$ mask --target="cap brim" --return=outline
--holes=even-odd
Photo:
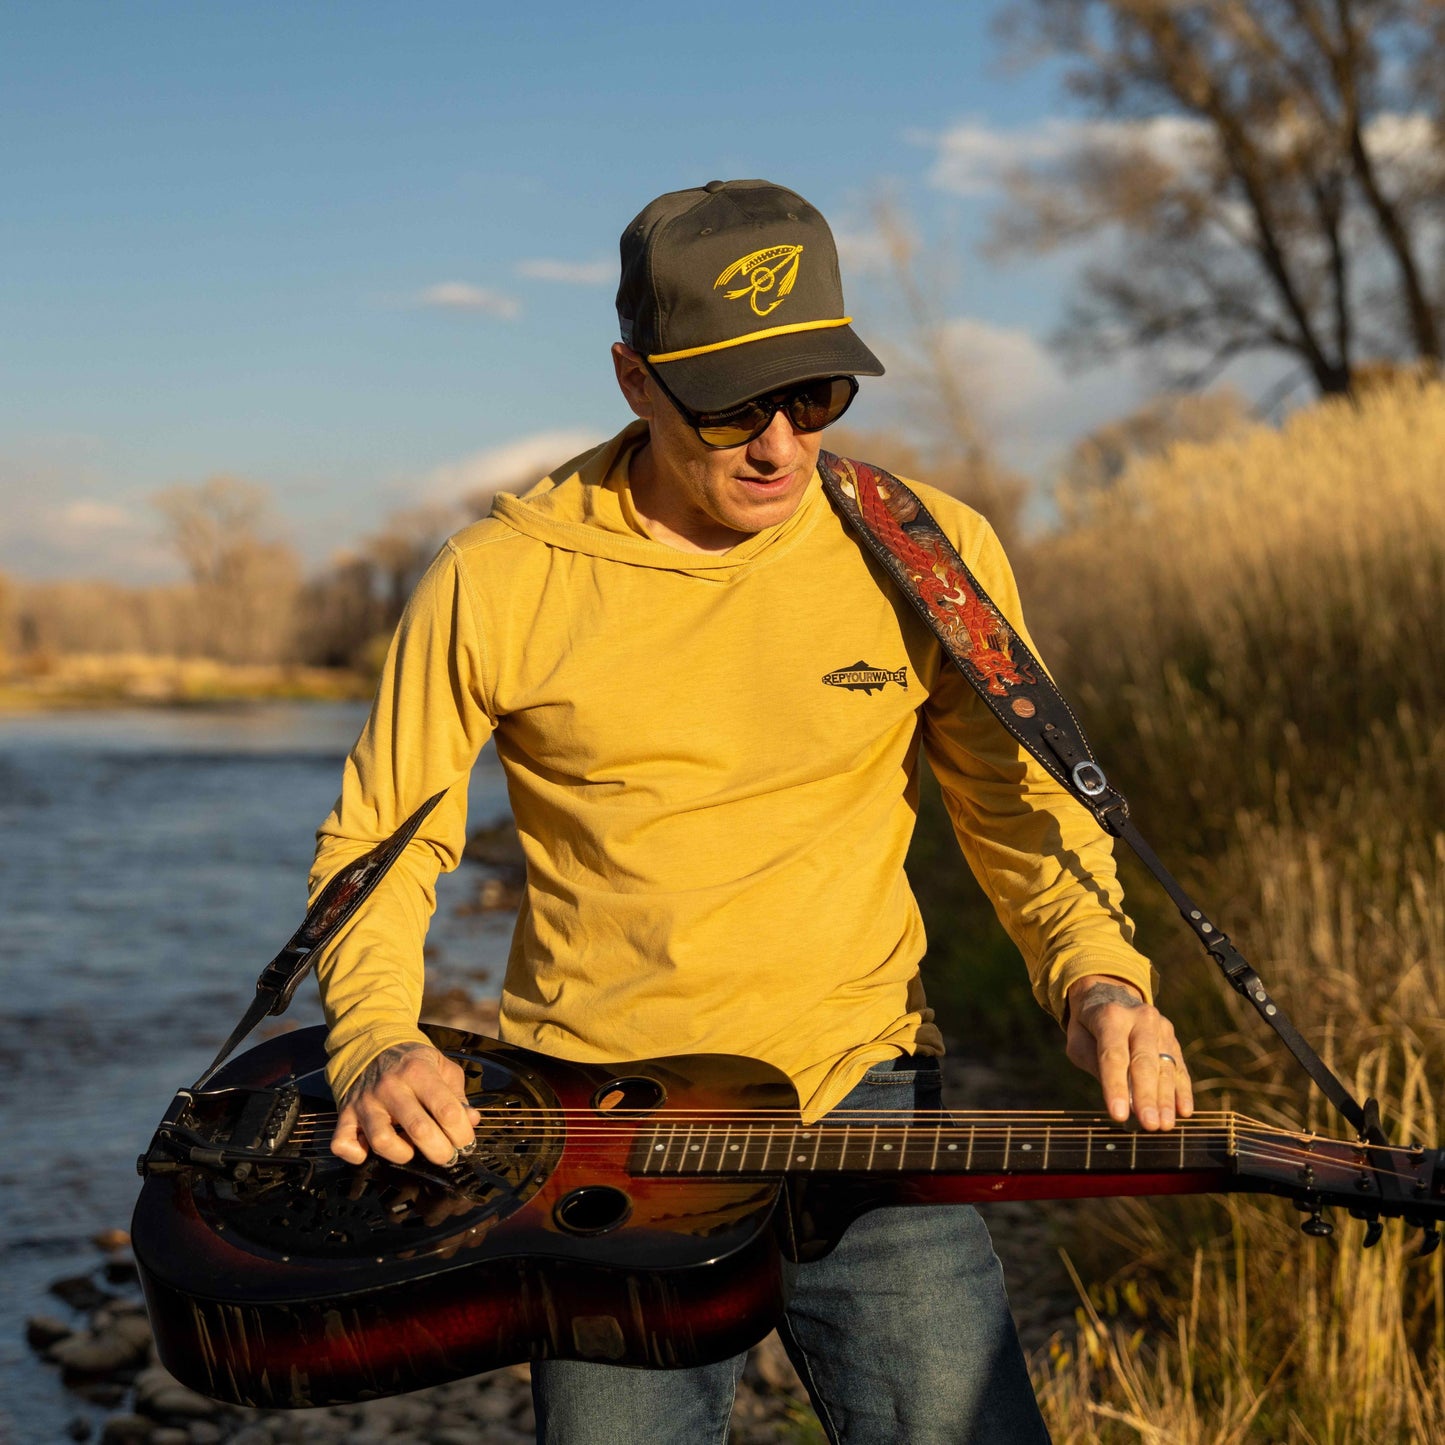
[[[750,398],[801,381],[832,375],[859,375],[876,376],[884,374],[884,366],[848,325],[767,338],[675,361],[655,364],[668,389],[689,409],[703,413],[725,410]]]

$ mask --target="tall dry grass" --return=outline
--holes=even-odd
[[[1024,560],[1036,631],[1066,691],[1076,694],[1097,751],[1129,795],[1143,830],[1216,913],[1287,1008],[1358,1092],[1380,1096],[1392,1137],[1440,1143],[1437,1103],[1445,1076],[1445,387],[1411,384],[1299,413],[1283,427],[1174,451],[1136,467]],[[1286,1441],[1312,1445],[1445,1439],[1445,1292],[1439,1258],[1412,1263],[1413,1240],[1395,1223],[1375,1251],[1360,1252],[1362,1226],[1342,1217],[1334,1240],[1308,1240],[1287,1203],[1242,1198],[1229,1204],[1122,1206],[1113,1214],[1120,1278],[1081,1309],[1076,1332],[1036,1362],[1041,1392],[1058,1441]],[[1167,927],[1141,874],[1132,885],[1181,1035],[1197,1037],[1194,1070],[1248,1113],[1340,1131],[1256,1015],[1227,994],[1180,929]]]

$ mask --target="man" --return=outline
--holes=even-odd
[[[623,233],[616,376],[637,423],[450,540],[412,598],[317,853],[315,886],[392,829],[424,798],[445,787],[447,798],[318,971],[330,1027],[330,1080],[342,1103],[332,1148],[342,1159],[448,1160],[474,1136],[458,1070],[418,1033],[423,938],[438,868],[455,866],[464,840],[465,780],[480,747],[495,736],[529,870],[500,1006],[503,1039],[570,1059],[607,1060],[686,1052],[730,1052],[768,1060],[792,1076],[808,1121],[837,1107],[936,1107],[941,1039],[918,982],[924,931],[901,868],[916,813],[918,746],[928,749],[966,855],[1025,957],[1038,999],[1067,1024],[1069,1057],[1098,1075],[1111,1114],[1163,1129],[1193,1107],[1174,1029],[1151,1005],[1152,971],[1132,947],[1106,836],[998,726],[831,507],[814,472],[822,432],[850,403],[859,377],[883,372],[845,316],[833,240],[822,217],[796,194],[762,181],[731,181],[660,196]],[[879,1210],[855,1222],[831,1256],[800,1268],[783,1335],[831,1438],[851,1443],[1046,1440],[985,1229],[972,1208]],[[552,1360],[534,1368],[540,1439],[550,1442],[690,1442],[723,1438],[741,1361],[670,1373]],[[925,501],[995,601],[1022,632],[1014,580],[988,523],[960,503],[922,487]]]

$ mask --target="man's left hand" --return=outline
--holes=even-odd
[[[1067,1055],[1074,1064],[1099,1078],[1109,1115],[1120,1123],[1129,1117],[1130,1105],[1145,1130],[1171,1129],[1177,1117],[1186,1119],[1193,1114],[1193,1090],[1173,1025],[1130,984],[1110,976],[1092,975],[1076,980],[1068,989]]]

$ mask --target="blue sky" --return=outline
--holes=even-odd
[[[981,404],[1003,454],[1040,476],[1070,436],[1131,403],[1137,388],[1124,371],[1064,379],[1041,345],[1059,315],[1068,265],[985,262],[975,250],[993,203],[991,161],[1064,114],[1054,73],[1004,68],[988,4],[704,6],[627,7],[410,3],[160,3],[9,0],[0,19],[0,568],[17,575],[161,576],[167,571],[146,500],[155,489],[228,471],[269,486],[310,560],[320,562],[399,506],[440,497],[581,435],[607,435],[626,419],[607,362],[617,232],[653,194],[717,177],[762,175],[793,186],[822,209],[842,238],[850,306],[865,337],[886,342],[892,320],[887,282],[869,264],[869,199],[891,187],[925,236],[953,248],[956,279],[942,303],[978,364]],[[899,389],[886,380],[864,390],[857,420],[880,425],[899,415]]]

